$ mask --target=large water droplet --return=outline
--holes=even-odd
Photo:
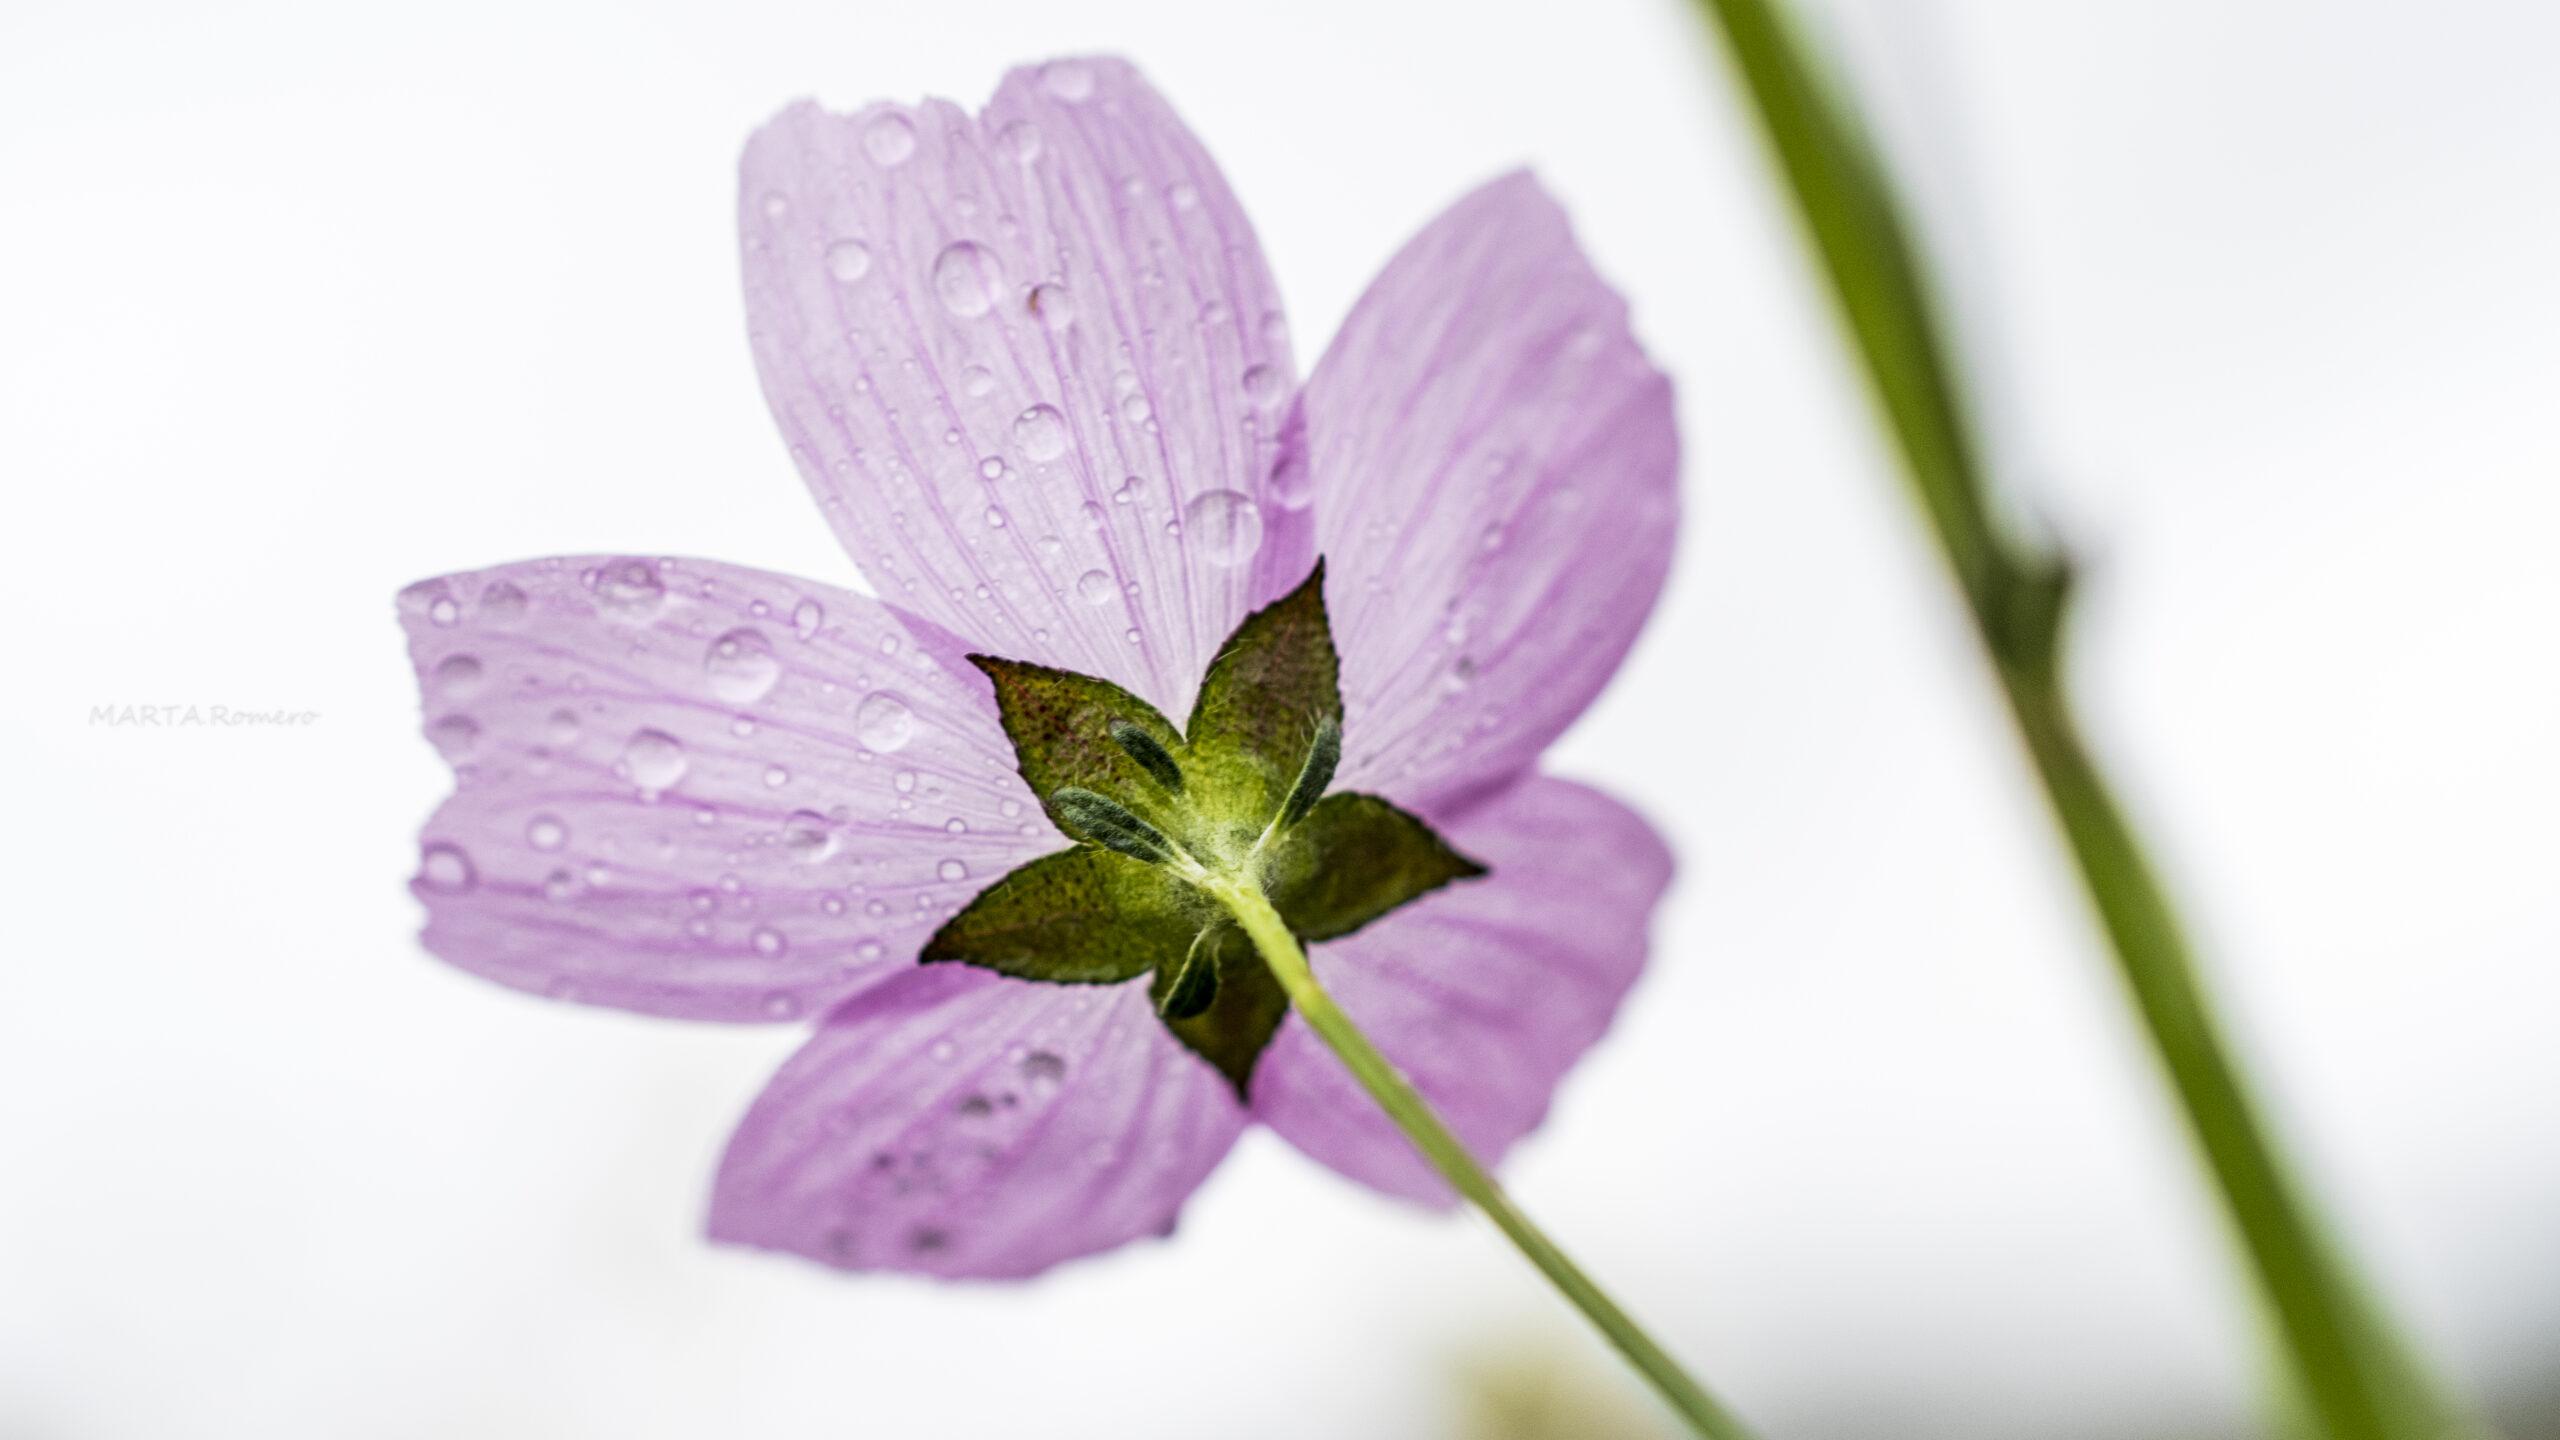
[[[467,715],[453,714],[440,718],[428,727],[428,737],[439,753],[449,761],[458,760],[468,755],[475,747],[481,733],[479,724]]]
[[[434,842],[423,847],[421,853],[420,882],[423,887],[439,893],[458,894],[470,890],[477,882],[476,868],[467,853],[459,846],[446,842]]]
[[[483,620],[496,625],[511,626],[521,622],[529,607],[529,598],[523,589],[511,582],[501,580],[491,584],[482,591],[478,601],[478,610]]]
[[[1025,457],[1037,463],[1053,460],[1065,453],[1068,443],[1068,430],[1061,412],[1046,404],[1036,404],[1018,415],[1013,424],[1013,438]]]
[[[1027,308],[1047,328],[1053,331],[1064,330],[1074,322],[1075,309],[1072,297],[1062,285],[1047,283],[1033,287],[1026,301]]]
[[[466,654],[447,656],[436,666],[433,675],[434,686],[439,693],[452,698],[466,697],[478,690],[484,678],[484,668],[477,658]]]
[[[876,692],[866,696],[855,709],[855,728],[857,737],[864,746],[878,753],[896,752],[910,742],[916,729],[913,711],[900,696],[887,692]]]
[[[1096,79],[1090,67],[1080,61],[1062,60],[1049,63],[1042,68],[1041,77],[1045,88],[1057,98],[1071,102],[1080,102],[1089,99],[1095,91]]]
[[[655,565],[642,558],[626,558],[607,562],[596,574],[593,588],[600,603],[608,615],[632,623],[641,623],[654,619],[665,602],[665,587]]]
[[[986,315],[1001,296],[1003,281],[997,258],[976,243],[963,240],[946,247],[934,262],[932,280],[937,296],[951,313],[966,318]]]
[[[872,266],[872,254],[867,245],[858,240],[846,239],[831,244],[825,253],[825,263],[831,277],[839,282],[850,283],[859,280],[869,273]]]
[[[1282,398],[1283,380],[1276,367],[1256,364],[1243,371],[1242,382],[1248,398],[1257,406],[1269,408]]]
[[[782,840],[785,851],[796,861],[806,864],[816,864],[828,859],[836,852],[839,843],[836,831],[826,816],[810,809],[791,812],[784,822]]]
[[[645,791],[658,792],[673,786],[684,774],[689,763],[682,744],[670,735],[656,729],[641,729],[629,739],[623,753],[623,765],[630,779]]]
[[[905,116],[893,113],[876,116],[865,128],[862,138],[863,148],[874,162],[885,167],[902,164],[912,156],[916,148],[916,135],[913,125]]]
[[[708,685],[717,697],[735,704],[751,704],[763,698],[776,684],[782,670],[766,637],[757,629],[742,627],[725,632],[709,645],[703,662]]]
[[[1117,589],[1108,573],[1097,569],[1087,571],[1077,580],[1077,594],[1089,605],[1100,606],[1107,604],[1113,597]]]
[[[1259,508],[1250,498],[1231,490],[1212,490],[1193,498],[1184,509],[1184,529],[1192,549],[1208,564],[1230,569],[1251,560],[1263,540],[1264,522]]]
[[[998,153],[1018,164],[1028,165],[1037,160],[1044,148],[1044,139],[1038,128],[1029,121],[1016,121],[1005,126],[999,133],[996,141]]]

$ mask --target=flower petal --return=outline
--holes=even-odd
[[[1557,205],[1525,174],[1513,174],[1466,196],[1413,239],[1370,286],[1315,371],[1290,422],[1282,473],[1314,486],[1317,545],[1328,561],[1346,712],[1344,787],[1375,790],[1423,811],[1526,768],[1606,683],[1650,611],[1667,571],[1675,526],[1677,442],[1669,386],[1629,335],[1623,301],[1592,272]]]
[[[846,1269],[910,1271],[948,1277],[1015,1278],[1171,1228],[1183,1202],[1226,1154],[1246,1115],[1215,1071],[1173,1041],[1155,1017],[1144,979],[1113,987],[1066,987],[1019,981],[963,966],[928,966],[899,974],[840,1007],[756,1100],[730,1143],[716,1183],[709,1227],[714,1239],[792,1252]]]
[[[832,114],[806,102],[785,111],[751,139],[741,164],[741,226],[751,337],[767,397],[798,464],[840,537],[881,595],[986,651],[1110,678],[1179,716],[1214,650],[1244,613],[1306,567],[1310,528],[1266,495],[1279,413],[1295,383],[1277,296],[1251,227],[1213,163],[1166,104],[1125,61],[1091,58],[1013,72],[977,121],[945,100]]]
[[[1311,963],[1344,1010],[1418,1088],[1480,1159],[1490,1165],[1543,1118],[1556,1083],[1605,1030],[1646,958],[1648,920],[1672,873],[1669,853],[1647,822],[1617,802],[1579,784],[1533,776],[1469,809],[1445,831],[1450,842],[1490,865],[1491,875],[1435,892],[1343,940],[1313,948]],[[1251,1091],[1254,1113],[1310,1156],[1389,1195],[1446,1204],[1451,1192],[1302,1020],[1292,1016],[1262,1060]]]
[[[995,877],[1063,843],[1019,779],[981,682],[941,671],[877,601],[821,585],[713,562],[584,557],[540,560],[425,581],[402,592],[400,610],[423,691],[427,735],[454,764],[457,788],[426,826],[415,892],[427,906],[426,948],[460,967],[517,988],[653,1013],[726,1020],[806,1018],[914,956],[930,932]]]

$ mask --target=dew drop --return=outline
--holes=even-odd
[[[1201,198],[1197,187],[1187,182],[1178,182],[1168,188],[1167,199],[1172,208],[1178,211],[1188,211],[1198,208]]]
[[[1283,382],[1280,373],[1272,366],[1258,364],[1249,367],[1243,372],[1242,381],[1247,397],[1256,405],[1268,409],[1282,398]]]
[[[984,513],[985,524],[991,529],[1003,529],[1007,523],[1007,513],[1000,507],[990,506]]]
[[[440,718],[428,727],[428,737],[440,755],[450,761],[462,758],[473,750],[481,733],[480,726],[469,715],[453,714]]]
[[[766,637],[757,629],[742,627],[724,633],[708,645],[703,663],[708,686],[717,697],[734,704],[751,704],[763,698],[775,685],[782,670]]]
[[[1054,1091],[1064,1078],[1067,1067],[1062,1058],[1047,1050],[1033,1050],[1019,1061],[1019,1068],[1028,1086],[1038,1093]]]
[[[459,846],[446,842],[436,842],[423,847],[421,854],[420,883],[427,889],[441,893],[456,894],[467,892],[477,883],[476,869],[467,853]]]
[[[872,269],[872,255],[868,246],[859,240],[847,239],[832,243],[825,252],[825,263],[830,276],[838,282],[851,283],[862,279]]]
[[[862,138],[863,149],[874,162],[884,167],[892,167],[903,163],[913,156],[916,146],[916,134],[912,123],[903,115],[888,113],[876,117],[866,126]]]
[[[902,698],[890,692],[875,692],[866,696],[855,709],[855,728],[857,737],[866,748],[879,753],[890,753],[902,749],[913,738],[915,723],[913,712]]]
[[[1195,497],[1184,509],[1184,525],[1193,549],[1209,564],[1230,569],[1251,560],[1262,543],[1264,524],[1259,507],[1245,495],[1231,490],[1212,490]]]
[[[776,1020],[787,1020],[799,1013],[799,1003],[795,997],[785,992],[776,991],[768,994],[763,1000],[762,1011],[768,1018]]]
[[[834,827],[816,810],[796,810],[783,819],[783,851],[805,866],[813,866],[838,851]],[[837,899],[837,911],[845,903]]]
[[[937,296],[951,313],[967,319],[987,314],[999,299],[1002,287],[1002,272],[994,256],[976,243],[963,240],[946,247],[934,262],[932,280]]]
[[[670,735],[656,729],[641,729],[629,739],[623,753],[623,764],[630,778],[645,791],[658,792],[673,786],[685,773],[689,763],[682,744]]]
[[[1095,76],[1089,66],[1077,61],[1063,60],[1044,65],[1041,77],[1046,90],[1057,98],[1073,103],[1090,99],[1096,88]]]
[[[795,606],[791,617],[795,635],[803,641],[814,639],[824,624],[825,614],[823,606],[815,600],[803,599]]]
[[[567,745],[575,740],[580,730],[580,721],[573,709],[561,708],[551,713],[546,722],[546,734],[554,745]]]
[[[1060,331],[1069,327],[1075,319],[1075,307],[1071,296],[1061,284],[1045,283],[1032,287],[1026,302],[1026,308],[1050,331]]]
[[[597,572],[594,589],[599,601],[610,616],[632,623],[642,623],[655,618],[665,601],[665,586],[655,566],[646,559],[627,558],[610,561]]]
[[[1110,602],[1117,590],[1111,578],[1106,572],[1096,569],[1087,571],[1077,580],[1077,593],[1088,605],[1101,606]]]
[[[1066,452],[1068,441],[1068,431],[1061,412],[1046,404],[1035,404],[1016,417],[1012,428],[1014,441],[1027,458],[1035,462],[1053,461]]]
[[[433,673],[434,683],[439,693],[456,698],[468,696],[479,689],[484,678],[484,668],[477,658],[469,655],[459,654],[447,657],[438,664]]]
[[[938,1063],[949,1063],[957,1057],[957,1046],[946,1037],[932,1042],[928,1051],[930,1057]]]
[[[522,621],[529,607],[529,600],[525,591],[514,583],[502,580],[491,584],[481,592],[477,607],[483,619],[491,623],[511,626]]]
[[[955,882],[965,879],[969,873],[965,863],[955,858],[941,860],[937,868],[937,873],[940,879],[946,882]]]
[[[527,842],[538,851],[551,852],[560,850],[566,843],[568,836],[567,826],[554,815],[540,814],[531,818],[526,829]]]
[[[877,961],[885,955],[885,946],[876,939],[865,939],[857,944],[854,953],[857,959],[865,961]]]
[[[997,138],[998,153],[1020,165],[1029,165],[1038,159],[1044,149],[1044,139],[1038,128],[1029,121],[1016,121],[1002,128]]]
[[[760,956],[773,957],[781,955],[788,947],[787,937],[779,930],[770,926],[759,926],[751,933],[750,942],[753,948]]]
[[[774,764],[768,766],[764,772],[762,779],[767,788],[778,789],[788,784],[791,778],[790,771],[782,765]]]
[[[995,389],[995,377],[986,367],[972,364],[962,372],[962,386],[965,394],[973,398],[983,398]]]

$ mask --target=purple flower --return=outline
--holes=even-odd
[[[995,880],[1068,844],[1021,776],[975,652],[1099,676],[1180,717],[1225,638],[1324,561],[1344,712],[1340,783],[1393,801],[1492,873],[1434,892],[1312,952],[1317,975],[1479,1155],[1494,1156],[1537,1124],[1560,1077],[1605,1028],[1640,967],[1670,859],[1650,827],[1619,803],[1534,767],[1620,663],[1663,583],[1674,531],[1676,446],[1668,382],[1646,361],[1552,201],[1524,174],[1501,178],[1459,201],[1392,259],[1303,384],[1255,233],[1206,152],[1128,64],[1081,58],[1012,73],[976,120],[949,103],[783,112],[748,144],[739,209],[752,343],[768,401],[823,512],[880,597],[700,559],[549,558],[420,582],[401,596],[430,739],[455,765],[456,790],[425,827],[419,877],[429,950],[478,975],[554,997],[692,1019],[817,1023],[730,1141],[711,1204],[712,1235],[855,1268],[1016,1277],[1168,1228],[1251,1116],[1345,1175],[1404,1199],[1445,1204],[1445,1186],[1297,1018],[1286,1021],[1238,1090],[1166,1028],[1145,980],[1067,987],[917,960],[926,939]]]

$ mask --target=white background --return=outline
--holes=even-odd
[[[1463,187],[1525,159],[1559,192],[1681,392],[1692,510],[1668,599],[1626,671],[1555,759],[1643,801],[1684,857],[1649,980],[1510,1172],[1524,1201],[1776,1440],[1839,1436],[2176,1436],[2242,1424],[2261,1394],[2261,1333],[1945,590],[1908,516],[1712,50],[1675,0],[1526,5],[839,2],[801,7],[12,5],[0,17],[0,475],[6,482],[5,916],[0,964],[0,1436],[1427,1436],[1451,1433],[1485,1370],[1565,1391],[1573,1436],[1649,1433],[1650,1405],[1480,1222],[1405,1213],[1254,1135],[1190,1207],[1179,1238],[994,1290],[845,1277],[699,1242],[701,1197],[725,1129],[797,1037],[550,1006],[449,972],[414,947],[413,834],[446,781],[416,722],[391,593],[419,576],[565,550],[696,554],[851,582],[764,417],[742,338],[729,189],[744,134],[794,95],[984,98],[1005,64],[1096,48],[1136,57],[1207,139],[1258,222],[1309,358],[1391,248]],[[2095,728],[2152,828],[2276,1108],[2384,1287],[2463,1380],[2513,1407],[2560,1387],[2560,665],[2560,181],[2560,20],[2546,4],[1950,2],[1861,6],[1841,25],[1937,225],[2014,482],[2092,561],[2080,665]],[[301,732],[105,729],[92,705],[314,708]]]

